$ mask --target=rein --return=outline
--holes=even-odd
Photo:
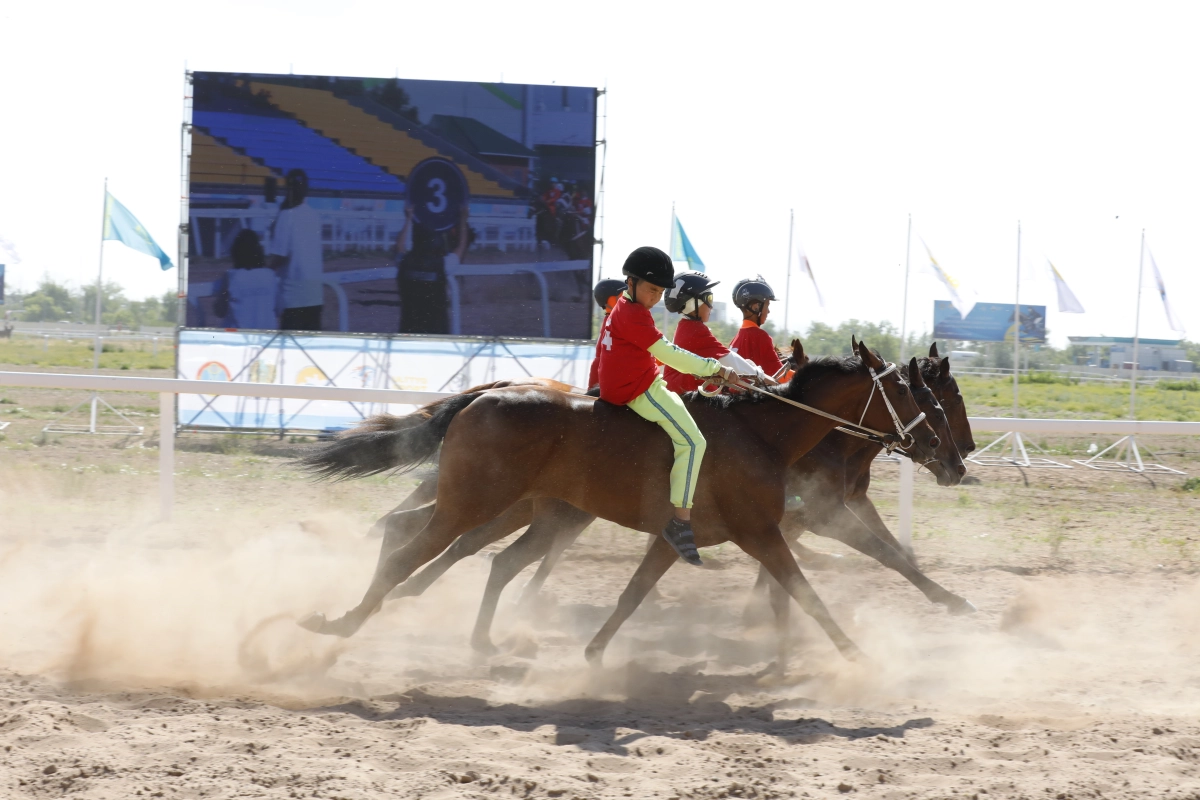
[[[877,374],[872,368],[866,367],[872,379],[872,387],[858,424],[808,405],[760,388],[748,382],[718,382],[755,392],[839,423],[835,430],[874,442],[884,447],[889,455],[896,449],[903,450],[913,444],[912,430],[927,418],[923,411],[906,425],[902,423],[891,402],[882,388],[881,379],[897,370],[897,366],[893,363]],[[864,426],[862,422],[872,401],[877,388],[894,423],[895,433],[886,433]]]

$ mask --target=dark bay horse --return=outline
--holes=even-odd
[[[843,542],[905,577],[933,602],[942,604],[953,614],[974,613],[974,605],[940,586],[922,573],[913,560],[887,528],[867,494],[872,463],[882,448],[875,444],[834,431],[799,462],[809,467],[802,475],[795,468],[791,471],[788,491],[794,491],[806,500],[803,508],[786,512],[780,527],[796,538],[805,530]],[[588,645],[584,653],[590,662],[599,663],[611,638],[673,564],[654,541],[622,594],[614,612]],[[949,419],[954,443],[967,455],[975,447],[957,384],[950,372],[949,359],[925,359],[920,370],[909,367],[915,395],[923,389],[948,398],[952,410],[942,418]],[[787,662],[789,606],[781,587],[760,568],[756,590],[768,586],[775,619],[780,667]],[[927,382],[936,388],[925,389]]]
[[[517,387],[449,397],[406,417],[373,417],[304,460],[316,476],[343,478],[375,474],[428,459],[441,443],[437,501],[431,517],[416,538],[383,559],[360,604],[335,621],[315,613],[300,624],[317,632],[349,637],[374,613],[391,590],[463,534],[498,517],[522,499],[560,500],[589,515],[599,516],[631,529],[657,534],[672,513],[669,498],[670,443],[646,421],[626,409],[588,398],[535,387]],[[863,344],[857,343],[857,357],[817,359],[799,368],[788,385],[772,389],[773,399],[750,393],[716,402],[693,399],[689,408],[710,445],[697,486],[693,520],[699,547],[730,540],[762,564],[800,606],[820,624],[846,658],[860,653],[832,618],[796,565],[777,526],[784,512],[786,471],[839,423],[788,403],[802,403],[845,419],[860,418],[861,425],[902,441],[920,462],[934,461],[939,439],[927,422],[920,422],[909,436],[899,432],[922,416],[906,382]]]
[[[834,431],[789,468],[787,493],[806,498],[803,509],[785,511],[780,527],[792,544],[805,529],[843,542],[905,576],[933,602],[942,604],[955,613],[970,611],[974,606],[926,577],[884,525],[867,496],[871,465],[881,446]],[[541,558],[542,563],[522,594],[522,604],[536,595],[560,555],[595,518],[562,502],[526,500],[516,504],[498,518],[460,537],[430,565],[395,589],[389,599],[419,595],[455,563],[528,524],[530,529],[494,558],[472,637],[472,647],[482,652],[492,652],[490,629],[502,590],[523,569]],[[942,440],[931,468],[942,485],[955,486],[965,469],[958,455],[958,447],[974,448],[963,402],[946,360],[914,359],[909,366],[913,395]],[[394,512],[384,519],[408,521],[408,530],[390,527],[381,551],[381,559],[408,539],[434,512],[429,506],[424,517],[411,518]],[[761,567],[758,588],[766,589],[765,572]],[[950,412],[945,412],[939,402],[944,395],[950,404]],[[427,493],[424,483],[417,491]]]

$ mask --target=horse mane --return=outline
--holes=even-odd
[[[862,368],[861,360],[856,354],[846,356],[824,356],[812,358],[803,366],[796,369],[789,383],[768,388],[764,391],[790,399],[800,401],[800,396],[809,385],[820,381],[834,374],[843,375],[854,374]],[[684,396],[689,402],[703,404],[722,409],[748,404],[762,402],[766,399],[761,393],[745,391],[736,394],[724,393],[711,397],[705,397],[697,392],[689,392]]]

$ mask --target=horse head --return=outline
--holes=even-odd
[[[948,423],[946,413],[939,403],[934,391],[927,384],[918,359],[913,357],[907,366],[907,376],[917,405],[926,415],[926,420],[937,436],[938,443],[934,448],[936,459],[925,464],[936,477],[940,486],[953,486],[958,484],[966,473],[966,469],[955,443],[953,432]]]
[[[958,450],[964,457],[974,451],[976,447],[965,407],[965,402],[955,378],[951,371],[950,357],[938,358],[938,375],[932,387],[947,416],[948,423]],[[936,344],[931,349],[931,353],[936,354]],[[936,360],[936,355],[930,357]]]
[[[894,368],[890,370],[881,357],[869,348],[866,343],[852,340],[862,365],[862,372],[879,386],[868,388],[868,401],[862,419],[862,424],[877,431],[900,435],[896,427],[905,428],[920,416],[921,412],[908,385],[901,376],[899,370]],[[908,452],[915,462],[924,463],[938,459],[937,448],[942,443],[928,421],[922,421],[913,427],[904,437]],[[874,397],[875,391],[881,391],[886,402],[875,402]]]

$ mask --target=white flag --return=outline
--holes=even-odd
[[[1170,327],[1177,332],[1182,333],[1186,333],[1185,328],[1174,312],[1168,298],[1163,279],[1152,254],[1147,246],[1147,255],[1149,255],[1155,278],[1157,289],[1161,298],[1168,321]]]
[[[1066,313],[1085,313],[1085,309],[1071,290],[1065,280],[1053,264],[1047,258],[1047,263],[1055,283],[1057,293],[1058,311]]]
[[[820,307],[824,308],[824,302],[809,261],[802,245],[800,245],[798,253],[800,270],[810,278]]]
[[[933,256],[927,244],[921,239],[929,259],[930,264],[935,274],[950,293],[951,303],[959,312],[962,318],[966,318],[976,303],[974,292],[967,289],[952,277],[941,267]]]

